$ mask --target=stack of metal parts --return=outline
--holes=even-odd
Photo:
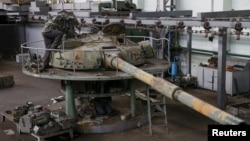
[[[174,79],[174,83],[179,86],[183,88],[190,87],[197,88],[197,84],[198,86],[197,82],[197,78],[189,75],[185,76],[178,76]]]
[[[73,126],[73,120],[67,116],[64,112],[60,111],[49,111],[51,110],[45,108],[40,105],[35,105],[31,102],[27,102],[25,105],[17,107],[14,110],[10,111],[6,111],[6,113],[13,116],[13,120],[18,124],[19,132],[22,133],[27,133],[32,134],[30,133],[40,136],[42,136],[50,134],[68,129],[71,129]]]
[[[51,134],[59,131],[69,129],[73,127],[73,120],[70,119],[65,113],[61,112],[54,112],[48,111],[44,111],[42,112],[34,113],[25,115],[20,118],[19,122],[20,132],[23,133],[33,133],[40,136]]]
[[[31,131],[29,132],[28,130],[28,133],[35,133],[35,134],[40,136],[45,135],[46,135],[57,132],[63,130],[69,129],[73,127],[73,123],[71,119],[63,112],[55,112],[45,111],[45,112],[30,114],[32,115],[26,115],[20,118],[20,120],[23,120],[27,122],[25,123],[21,121],[19,123],[20,127],[20,131],[23,132],[23,130],[27,125],[31,125]],[[24,128],[21,128],[22,127]]]

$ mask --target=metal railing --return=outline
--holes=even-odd
[[[49,49],[45,48],[43,40],[38,40],[36,41],[28,42],[21,44],[21,54],[28,54],[28,56],[21,56],[22,68],[23,69],[27,69],[27,67],[32,67],[30,66],[34,65],[33,67],[39,70],[42,68],[42,62],[43,56],[46,51],[49,51],[51,55],[52,53],[53,52],[59,52],[63,53],[64,52],[68,52],[72,54],[72,56],[75,56],[76,53],[83,52],[100,52],[100,50],[89,50],[71,49],[66,49],[62,47],[63,48],[57,49]],[[141,41],[145,41],[149,40],[150,41],[154,51],[156,53],[155,57],[159,59],[162,59],[162,56],[159,55],[164,52],[164,48],[165,46],[164,42],[168,41],[168,39],[166,38],[158,38],[160,39],[144,36],[124,36],[125,40],[128,39],[132,39],[139,38],[143,40]],[[75,75],[76,69],[74,60],[73,58],[72,66],[73,64],[72,69],[73,75]],[[161,44],[160,48],[156,46],[155,45],[153,42],[160,42]],[[118,75],[119,70],[117,68],[116,70]],[[111,52],[114,50],[106,50]],[[40,71],[37,71],[37,73],[40,73]]]

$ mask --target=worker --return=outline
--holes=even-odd
[[[44,54],[42,68],[42,70],[49,68],[49,63],[51,52],[51,51],[47,49],[56,49],[61,43],[62,38],[63,36],[63,32],[58,29],[59,25],[58,25],[52,20],[54,20],[50,15],[47,20],[43,29],[42,34],[43,37],[46,50]]]
[[[68,12],[65,10],[63,10],[59,12],[57,16],[53,17],[53,19],[50,15],[48,19],[46,22],[42,33],[46,49],[48,49],[46,50],[43,58],[42,71],[46,69],[51,67],[50,65],[49,67],[50,55],[52,51],[53,50],[49,50],[50,49],[57,49],[62,42],[62,38],[63,39],[65,40],[69,38],[73,38],[78,37],[75,35],[77,35],[75,31],[75,26],[80,32],[81,25],[76,18],[73,13]]]
[[[55,23],[59,25],[59,30],[61,30],[64,34],[65,36],[63,37],[67,39],[70,38],[77,38],[77,34],[78,35],[75,31],[77,31],[74,29],[78,29],[79,32],[82,26],[82,23],[78,22],[77,18],[75,16],[72,12],[69,12],[65,10],[61,10],[63,11],[60,11],[58,15],[56,17],[54,21]]]

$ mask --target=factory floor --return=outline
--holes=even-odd
[[[75,134],[74,141],[111,141],[109,140],[118,141],[128,141],[126,140],[135,141],[141,140],[146,141],[181,141],[185,140],[196,141],[207,141],[207,125],[212,124],[217,124],[216,122],[206,117],[186,106],[178,102],[167,99],[168,127],[168,135],[165,131],[163,127],[154,127],[152,136],[149,135],[148,123],[136,127],[128,130],[116,132],[109,133],[87,134]],[[21,70],[21,64],[14,61],[0,61],[0,76],[10,75],[14,76],[15,85],[13,87],[0,89],[0,111],[1,113],[5,111],[10,110],[18,106],[24,105],[26,102],[30,101],[37,104],[45,106],[53,104],[50,99],[57,96],[61,96],[62,94],[60,90],[60,81],[56,80],[42,79],[29,76],[23,74]],[[7,121],[0,124],[0,141],[34,141],[37,139],[32,136],[28,134],[18,134],[16,130],[16,126],[11,122],[7,120]],[[216,105],[216,93],[212,91],[197,88],[195,89],[189,88],[185,88],[184,90],[197,97],[211,104]],[[227,103],[232,104],[240,102],[244,102],[249,100],[248,98],[236,95],[237,96],[231,96],[227,95]],[[126,95],[125,97],[117,96],[114,101],[118,100],[123,103],[129,105],[126,101],[121,99],[127,99]],[[163,117],[157,117],[153,119],[153,123],[162,122],[163,124]],[[15,133],[11,135],[7,135],[5,131],[11,129]],[[53,141],[58,140],[64,140],[61,138],[53,139]]]

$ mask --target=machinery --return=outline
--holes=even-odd
[[[12,117],[14,122],[17,123],[18,129],[20,133],[24,133],[33,134],[40,136],[43,136],[60,131],[71,129],[73,126],[73,120],[64,113],[66,112],[60,111],[49,111],[51,110],[45,108],[40,105],[35,105],[31,102],[27,102],[25,105],[17,107],[13,110],[7,111],[5,112],[5,116]]]
[[[49,77],[50,70],[55,70],[55,74],[60,77],[62,90],[67,93],[67,83],[71,82],[72,91],[77,97],[81,97],[79,101],[84,103],[76,106],[77,115],[83,117],[91,117],[99,115],[113,115],[115,111],[110,105],[111,100],[110,97],[116,95],[121,95],[128,91],[130,86],[129,82],[132,77],[126,74],[123,74],[114,70],[105,60],[109,57],[105,53],[113,53],[131,64],[142,68],[153,73],[161,73],[168,68],[168,62],[164,60],[160,60],[156,63],[154,50],[148,40],[143,41],[136,43],[127,38],[125,38],[124,33],[126,29],[124,25],[120,23],[112,23],[104,26],[101,32],[91,32],[87,34],[83,34],[79,35],[79,38],[63,38],[61,46],[57,49],[51,50],[51,56],[50,65],[54,67],[41,73],[39,73],[40,68],[42,68],[41,57],[33,57],[38,56],[35,51],[29,52],[30,56],[25,62],[25,69],[27,73],[44,74],[44,76]],[[71,76],[60,76],[65,74],[65,72],[75,72],[74,74],[80,73],[76,78],[70,78]],[[72,80],[68,82],[68,78]],[[101,108],[105,106],[105,109]],[[82,73],[88,73],[86,74],[81,74]],[[93,74],[88,74],[89,72]]]
[[[106,2],[104,2],[100,3],[98,7],[99,7],[99,13],[95,13],[95,14],[99,14],[103,16],[129,16],[130,12],[134,12],[141,11],[141,9],[136,9],[136,5],[129,0],[130,1],[124,1],[112,0],[112,3]]]
[[[32,115],[28,115],[21,117],[20,121],[32,121],[33,124],[32,124],[28,122],[19,122],[20,127],[20,131],[23,132],[23,131],[28,124],[32,125],[31,128],[32,129],[31,132],[35,134],[40,136],[42,135],[46,135],[57,132],[62,130],[71,129],[73,126],[73,120],[67,116],[64,112],[58,111],[44,111],[46,112],[37,113]]]
[[[110,89],[111,88],[110,81],[116,80],[115,81],[114,85],[123,80],[129,80],[129,84],[131,92],[131,115],[135,117],[135,108],[134,85],[133,78],[140,80],[161,94],[175,101],[178,101],[209,118],[221,124],[226,124],[237,125],[246,123],[243,120],[228,113],[204,101],[199,99],[184,91],[179,87],[167,81],[160,77],[155,77],[154,73],[159,73],[168,69],[169,65],[167,61],[159,59],[155,59],[153,48],[151,46],[147,41],[140,42],[137,44],[128,40],[122,36],[125,29],[122,23],[112,23],[103,27],[102,32],[94,33],[83,35],[78,39],[68,39],[63,41],[61,49],[49,50],[52,52],[51,65],[54,67],[44,72],[39,72],[30,71],[30,60],[26,60],[26,66],[24,66],[22,70],[24,74],[36,77],[61,80],[66,96],[66,114],[73,119],[77,119],[76,108],[74,96],[79,96],[87,98],[94,97],[109,97],[115,95],[116,91],[113,94]],[[23,44],[21,48],[30,49],[28,44]],[[157,63],[161,65],[157,66],[150,67],[150,65],[158,64]],[[122,84],[121,90],[126,84]],[[39,68],[39,63],[37,67]]]

